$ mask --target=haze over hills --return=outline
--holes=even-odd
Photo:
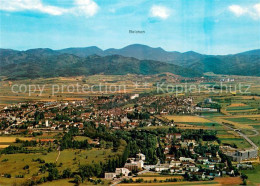
[[[145,45],[136,44],[125,47],[121,49],[111,49],[103,50],[95,46],[80,48],[69,48],[60,50],[44,49],[32,49],[25,51],[19,51],[8,49],[0,49],[0,66],[1,70],[0,75],[12,78],[25,77],[29,78],[44,77],[87,75],[100,73],[109,74],[125,74],[129,73],[140,74],[154,74],[164,72],[170,72],[178,75],[194,77],[195,76],[200,76],[205,72],[213,72],[217,74],[239,75],[256,76],[260,76],[260,49],[248,51],[231,55],[204,55],[191,51],[183,53],[177,52],[168,52],[159,47],[160,48],[153,48]]]

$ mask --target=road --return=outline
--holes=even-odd
[[[252,141],[244,134],[238,131],[236,131],[238,134],[246,140],[249,142],[247,143],[251,143],[250,144],[254,149],[258,149],[258,146],[254,143],[252,142],[254,141]]]
[[[235,126],[233,128],[229,126],[224,124],[225,123],[221,123],[211,119],[212,118],[206,118],[211,121],[222,125],[233,131],[237,133],[247,141],[254,149],[258,149],[258,146],[252,141],[247,137],[250,136],[248,137],[253,136],[257,136],[259,134],[258,131],[254,130],[251,131],[253,131],[257,134],[251,135],[246,136],[246,135],[239,131],[241,129],[234,128]]]
[[[260,135],[258,134],[260,133],[256,130],[251,130],[256,133],[252,135],[247,135],[247,137],[252,137]]]

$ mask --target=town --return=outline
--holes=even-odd
[[[165,180],[159,182],[201,181],[208,181],[222,177],[240,177],[245,184],[247,177],[240,170],[253,168],[252,162],[258,161],[258,147],[249,139],[245,138],[253,146],[249,148],[240,148],[221,142],[218,136],[218,131],[189,125],[185,121],[191,118],[196,122],[205,122],[205,118],[201,114],[202,112],[218,114],[222,107],[210,98],[196,104],[192,96],[187,97],[170,95],[155,95],[147,93],[141,94],[122,94],[95,96],[89,97],[82,101],[28,102],[7,106],[0,112],[0,135],[4,137],[12,136],[16,140],[12,143],[7,143],[1,153],[2,163],[8,165],[8,154],[30,153],[40,153],[45,154],[59,152],[54,162],[48,162],[45,156],[32,161],[39,163],[39,170],[35,169],[32,174],[25,171],[16,175],[11,174],[2,169],[0,173],[3,178],[25,178],[28,173],[31,177],[29,184],[38,184],[64,178],[73,178],[73,182],[78,183],[86,180],[97,183],[122,184],[148,182],[158,182],[156,178],[151,180],[143,179],[142,175],[157,174],[167,176]],[[105,160],[97,162],[93,159],[94,165],[85,165],[80,154],[84,151],[94,150],[97,152],[104,148],[103,155],[105,155],[107,149],[111,153],[108,157],[104,156]],[[65,152],[70,152],[69,148],[74,150],[73,168],[63,169],[64,160],[58,164]],[[104,181],[99,180],[93,180],[93,176],[99,178],[104,178]],[[240,133],[238,129],[231,129],[236,133]],[[177,120],[184,120],[184,123]],[[48,176],[44,172],[49,172]]]

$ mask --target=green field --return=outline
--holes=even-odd
[[[31,153],[27,154],[23,153],[11,154],[4,154],[0,155],[0,174],[11,174],[12,178],[6,178],[0,179],[0,185],[3,185],[17,183],[19,184],[26,181],[26,179],[36,176],[39,170],[40,163],[31,160],[39,158],[46,161],[44,163],[54,163],[56,160],[59,154],[57,150],[54,151],[46,154],[40,153]],[[90,164],[102,162],[106,162],[109,158],[114,157],[118,155],[121,155],[126,145],[125,141],[121,141],[121,145],[116,153],[109,149],[105,149],[93,148],[89,150],[78,150],[68,149],[61,151],[60,155],[57,162],[57,167],[60,173],[65,169],[69,168],[73,171],[77,171],[79,165]],[[24,178],[17,179],[14,177],[18,175],[24,175]],[[23,168],[27,165],[29,165],[29,170],[24,170]],[[41,176],[47,176],[47,173],[39,175]]]
[[[243,117],[239,117],[237,118],[226,118],[226,120],[227,120],[240,123],[253,124],[260,124],[259,121],[253,120],[249,118]]]
[[[245,110],[255,109],[253,107],[249,106],[241,106],[237,107],[229,107],[228,106],[227,111],[239,111],[242,110],[240,111]]]
[[[241,138],[220,138],[221,142],[224,143],[230,144],[234,144],[239,148],[248,148],[252,146],[245,140]]]
[[[259,165],[254,165],[254,169],[252,170],[242,170],[242,172],[248,176],[248,180],[252,183],[254,183],[254,185],[259,185],[260,183],[260,175],[259,177],[260,173],[260,165],[258,164]]]

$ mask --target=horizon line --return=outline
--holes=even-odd
[[[184,52],[176,51],[165,50],[164,48],[160,47],[152,47],[148,45],[144,44],[136,43],[132,44],[130,44],[123,47],[116,48],[112,47],[111,48],[103,49],[98,46],[94,45],[88,46],[77,46],[61,48],[55,49],[47,47],[40,47],[32,48],[22,49],[4,48],[0,47],[0,49],[9,50],[11,50],[25,52],[29,50],[40,49],[49,49],[55,51],[67,49],[75,49],[79,48],[83,49],[85,48],[96,47],[104,52],[105,51],[111,49],[121,50],[121,49],[134,45],[139,45],[147,47],[154,49],[161,49],[166,52],[174,52],[184,54],[182,53],[193,52],[202,55],[221,55],[219,56],[226,55],[234,55],[242,53],[256,50],[260,50],[260,48],[249,49],[241,51],[236,53],[218,54],[211,54],[201,53],[193,50],[189,50]]]

